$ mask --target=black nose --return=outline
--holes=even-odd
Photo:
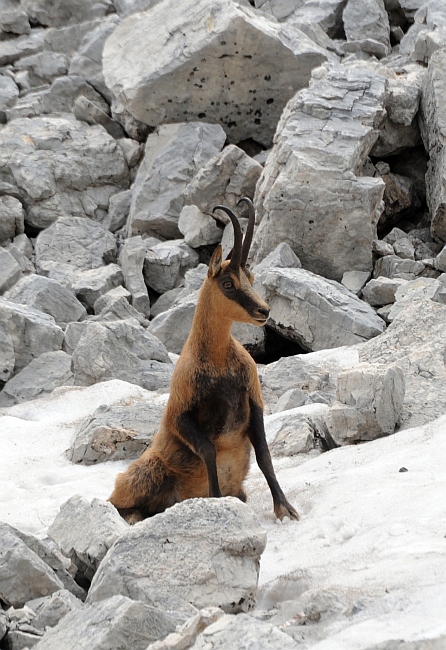
[[[266,318],[268,318],[270,311],[269,309],[259,308],[258,308],[257,312]]]

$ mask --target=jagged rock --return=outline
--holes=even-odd
[[[15,65],[15,69],[19,71],[28,70],[28,78],[30,85],[34,87],[50,83],[58,77],[65,75],[68,71],[69,63],[68,57],[64,54],[60,53],[44,51],[30,56],[21,58]]]
[[[205,120],[222,124],[231,143],[250,138],[267,145],[271,142],[277,122],[285,104],[297,90],[307,85],[312,70],[328,58],[326,52],[318,47],[299,30],[269,21],[250,8],[225,0],[214,1],[212,15],[205,0],[183,2],[180,8],[171,0],[155,5],[149,12],[128,16],[109,38],[104,49],[104,75],[109,88],[137,119],[154,126],[169,122]],[[172,16],[168,32],[165,27],[166,12]]]
[[[38,630],[44,632],[47,627],[55,627],[60,620],[67,614],[72,611],[78,610],[82,610],[84,606],[82,601],[66,589],[62,589],[53,593],[52,595],[44,598],[28,602],[28,604],[35,613],[35,617],[32,621],[32,625]]]
[[[298,650],[299,644],[282,630],[268,622],[257,620],[245,614],[234,616],[228,614],[207,627],[200,633],[190,650],[224,650],[229,647],[233,650],[243,650],[251,646],[257,650]],[[149,646],[148,650],[162,650],[162,646]]]
[[[395,294],[395,303],[390,310],[387,318],[390,322],[402,311],[409,302],[426,298],[441,304],[446,304],[446,288],[443,282],[439,280],[431,278],[420,277],[415,280],[408,281],[398,288]]]
[[[155,642],[149,645],[147,650],[183,650],[190,647],[195,641],[198,635],[209,625],[213,623],[223,616],[224,612],[220,608],[208,607],[198,611],[198,613],[191,617],[182,625],[177,627],[176,631],[170,634],[164,639]]]
[[[0,66],[4,66],[14,62],[22,57],[34,54],[42,50],[44,41],[44,30],[34,29],[31,34],[27,35],[25,34],[13,39],[1,40],[0,43]]]
[[[395,294],[398,289],[406,284],[408,280],[398,279],[393,279],[385,277],[379,277],[369,281],[362,290],[362,294],[365,300],[372,306],[383,306],[395,302]]]
[[[293,389],[300,389],[306,392],[313,391],[323,387],[328,383],[329,375],[327,371],[322,371],[312,364],[307,362],[304,357],[298,356],[292,356],[290,357],[285,357],[264,367],[260,374],[262,387],[274,393],[280,397],[286,391]]]
[[[8,649],[13,650],[26,650],[33,647],[37,644],[41,637],[41,636],[28,632],[18,629],[9,631],[7,639],[8,645]]]
[[[285,413],[279,413],[265,417],[265,428],[270,449],[273,456],[293,456],[300,453],[306,453],[314,448],[315,433],[326,431],[326,419],[330,410],[329,406],[322,404],[308,404],[293,408]]]
[[[183,297],[181,293],[170,308],[163,311],[153,318],[148,329],[153,334],[162,341],[170,352],[180,354],[191,328],[199,293],[187,291]],[[259,354],[264,351],[265,335],[263,328],[248,324],[240,323],[234,323],[232,329],[233,336],[253,355]]]
[[[302,264],[289,245],[285,242],[280,244],[259,263],[254,267],[253,272],[255,276],[265,269],[273,267],[280,268],[301,268]]]
[[[220,241],[223,233],[221,228],[219,228],[213,218],[205,214],[195,205],[189,205],[183,207],[179,217],[178,226],[180,231],[184,236],[185,243],[191,247],[196,248],[200,246],[213,244]]]
[[[50,88],[46,88],[43,90],[37,90],[29,93],[20,98],[13,107],[6,111],[8,121],[19,118],[32,117],[43,114],[56,113],[68,113],[73,111],[77,100],[81,97],[86,99],[103,110],[107,110],[108,106],[103,98],[87,83],[80,76],[66,76],[55,79]]]
[[[125,321],[97,322],[89,322],[72,356],[73,369],[76,385],[91,385],[100,381],[115,378],[137,384],[149,390],[155,390],[166,388],[169,384],[173,367],[165,347],[159,339],[132,320]]]
[[[377,256],[382,257],[388,255],[394,255],[393,246],[387,242],[383,240],[378,240],[378,239],[373,242],[372,246],[372,250]]]
[[[24,233],[24,211],[21,202],[11,196],[0,196],[0,242],[10,239],[13,239],[17,236]]]
[[[172,240],[157,244],[149,248],[145,254],[143,270],[144,270],[144,278],[147,285],[159,293],[163,293],[180,285],[185,275],[186,271],[198,265],[199,261],[199,254],[186,244],[184,240]]]
[[[2,9],[2,14],[0,18],[0,30],[12,33],[19,35],[24,34],[28,34],[31,32],[31,28],[27,13],[18,7],[14,9],[7,10]]]
[[[71,59],[79,48],[86,34],[96,28],[102,21],[101,17],[93,20],[88,20],[63,26],[45,29],[44,44],[44,49],[51,51],[64,53]]]
[[[343,274],[341,284],[355,294],[358,295],[362,292],[361,291],[366,284],[370,278],[370,272],[352,271],[348,271]]]
[[[431,232],[434,238],[446,241],[446,153],[444,124],[446,120],[446,83],[444,73],[446,62],[446,50],[441,50],[434,54],[429,64],[428,70],[424,80],[421,103],[421,120],[423,141],[430,158],[426,179],[427,201],[431,217]]]
[[[7,382],[12,375],[15,365],[15,358],[14,341],[9,331],[0,323],[0,381]]]
[[[146,285],[144,281],[143,272],[144,261],[147,250],[147,243],[143,241],[141,236],[128,238],[125,242],[119,257],[119,262],[121,266],[125,285],[131,295],[131,302],[132,306],[148,318],[150,315],[150,301]]]
[[[14,242],[6,245],[5,247],[8,252],[10,252],[18,264],[23,274],[27,275],[35,273],[35,267],[33,263],[22,251],[20,246]]]
[[[300,407],[304,405],[308,402],[308,396],[304,391],[299,388],[292,388],[285,391],[285,392],[279,399],[272,409],[271,408],[272,413],[279,413],[288,410]]]
[[[337,395],[338,401],[331,407],[327,422],[330,433],[338,443],[346,444],[370,440],[393,433],[401,415],[405,392],[405,379],[403,369],[398,364],[369,364],[363,363],[342,372],[338,380]]]
[[[417,29],[411,43],[411,58],[426,64],[428,63],[436,51],[442,49],[446,46],[446,31],[445,27],[446,13],[446,9],[443,3],[433,0],[429,0],[431,1],[422,3],[414,18]]]
[[[112,594],[121,594],[140,599],[148,604],[167,610],[191,613],[193,608],[214,605],[230,612],[248,611],[254,604],[257,587],[260,556],[265,547],[266,535],[257,518],[250,508],[234,497],[216,499],[191,499],[175,505],[163,513],[134,525],[120,537],[101,564],[93,580],[87,599],[89,603],[100,601]],[[200,553],[195,552],[200,543]]]
[[[91,580],[99,565],[109,549],[114,543],[128,528],[128,524],[121,518],[116,510],[110,503],[94,499],[91,503],[82,497],[75,495],[62,505],[58,514],[49,528],[48,534],[66,556],[70,558],[78,568],[79,572],[84,575],[87,580]]]
[[[4,406],[8,406],[35,398],[52,391],[57,387],[65,385],[72,385],[74,382],[74,378],[71,368],[71,357],[62,350],[58,350],[53,352],[48,352],[41,354],[38,358],[34,359],[24,368],[11,379],[7,382],[0,393],[0,407]]]
[[[101,127],[88,125],[69,116],[59,117],[43,117],[16,119],[6,125],[0,133],[0,162],[3,178],[18,188],[27,207],[26,222],[39,229],[48,227],[57,219],[65,216],[70,218],[91,217],[100,221],[106,214],[110,196],[129,185],[129,171],[121,149],[114,139]]]
[[[65,328],[69,322],[81,320],[86,316],[86,312],[85,308],[77,299],[73,293],[57,282],[39,275],[30,275],[21,279],[4,297],[8,300],[39,310],[53,317],[56,322],[60,327]]]
[[[181,302],[188,302],[193,292],[198,291],[207,275],[208,270],[208,266],[204,264],[199,264],[198,266],[186,272],[184,279],[184,285],[171,290],[161,295],[154,304],[151,309],[151,314],[154,318],[163,312],[174,307]]]
[[[104,45],[108,37],[112,34],[119,23],[119,18],[115,14],[103,19],[97,27],[86,34],[78,50],[72,59],[69,71],[70,74],[78,75],[82,77],[102,95],[111,101],[111,96],[110,91],[104,80],[102,66],[102,58]]]
[[[61,348],[64,336],[63,330],[56,324],[53,318],[40,311],[8,301],[0,297],[0,322],[8,340],[12,343],[14,349],[15,365],[15,372],[19,371],[29,364],[33,359],[46,352],[58,350]]]
[[[343,13],[343,21],[347,42],[345,46],[345,51],[358,51],[353,47],[356,46],[360,50],[381,58],[390,53],[390,28],[388,15],[383,0],[372,0],[366,3],[364,0],[348,0]]]
[[[116,264],[108,264],[108,265],[81,271],[72,286],[74,292],[81,303],[88,309],[93,309],[95,304],[98,299],[112,289],[120,285],[124,282],[124,277],[121,268]]]
[[[111,136],[116,139],[121,138],[125,135],[121,126],[109,117],[106,112],[102,111],[97,105],[83,96],[79,96],[74,102],[73,113],[78,120],[82,120],[91,125],[98,124],[103,126]]]
[[[166,396],[156,396],[146,402],[142,401],[128,405],[116,405],[108,407],[100,407],[88,418],[81,423],[71,446],[67,453],[68,458],[73,462],[88,465],[109,460],[117,460],[137,458],[147,449],[159,427],[161,417],[167,401]]]
[[[7,621],[6,616],[3,611],[0,611],[0,641],[3,639],[6,634],[7,630]]]
[[[89,0],[61,0],[55,3],[53,0],[26,0],[25,5],[26,11],[29,17],[41,25],[48,26],[60,26],[92,20],[96,18],[101,18],[113,11],[113,3],[109,0],[96,0],[92,2]]]
[[[143,148],[141,144],[135,140],[129,137],[123,137],[118,140],[118,144],[120,145],[123,150],[128,166],[131,168],[135,167],[139,162],[143,154]]]
[[[425,268],[425,264],[420,261],[416,261],[409,259],[402,259],[395,255],[387,255],[378,259],[375,264],[373,275],[374,279],[382,276],[390,278],[414,279],[418,275],[423,272]]]
[[[415,249],[411,241],[407,238],[396,241],[393,247],[396,255],[403,259],[409,259],[414,260],[415,254]]]
[[[17,534],[14,528],[3,522],[0,526],[0,598],[7,604],[16,607],[21,607],[27,600],[50,594],[64,587],[62,582],[53,571]]]
[[[99,314],[103,309],[107,307],[114,302],[115,299],[120,298],[124,298],[130,303],[131,296],[130,292],[121,285],[119,285],[106,293],[102,296],[98,298],[94,305],[95,314]]]
[[[129,212],[132,194],[132,190],[126,190],[126,191],[115,194],[110,198],[108,214],[107,227],[111,232],[115,232],[126,225]],[[118,142],[122,148],[122,141],[129,139],[122,139]]]
[[[35,646],[36,650],[103,650],[120,650],[124,647],[130,647],[134,650],[146,650],[147,644],[165,636],[174,630],[178,619],[144,603],[121,596],[114,596],[93,606],[86,606],[81,610],[76,610],[69,613],[62,619],[56,627],[48,630],[40,642]]]
[[[0,294],[6,292],[18,282],[22,277],[22,272],[20,266],[11,253],[3,248],[0,248]]]
[[[446,373],[444,363],[444,351],[446,343],[446,310],[444,305],[434,302],[421,293],[416,293],[395,316],[391,324],[377,341],[368,341],[359,348],[360,360],[371,364],[399,364],[404,370],[406,389],[403,411],[400,420],[400,429],[405,429],[423,424],[440,416],[445,410]]]
[[[253,198],[256,184],[262,172],[262,166],[238,147],[234,145],[229,145],[219,154],[213,158],[203,167],[197,173],[185,190],[185,199],[186,205],[195,205],[205,214],[211,215],[213,208],[217,205],[226,205],[235,210],[238,200],[242,197]],[[226,214],[218,217],[227,220]]]
[[[219,125],[202,124],[194,122],[189,124],[173,124],[162,126],[154,133],[147,138],[144,156],[135,179],[127,229],[130,236],[146,233],[165,238],[181,237],[178,227],[178,221],[184,202],[184,190],[199,169],[222,149],[226,137],[224,131]]]
[[[0,123],[6,122],[6,112],[8,108],[12,107],[15,103],[19,95],[19,90],[14,80],[9,77],[0,75]],[[1,240],[1,233],[0,235],[0,242]]]
[[[340,284],[332,280],[328,280],[303,269],[276,269],[270,268],[259,274],[256,279],[259,294],[267,301],[270,307],[270,326],[286,337],[297,342],[305,349],[313,351],[360,343],[385,331],[385,323],[379,318],[371,307],[357,298]]]
[[[76,271],[93,269],[115,261],[116,251],[116,241],[114,235],[103,228],[99,223],[87,218],[62,216],[48,228],[40,233],[35,241],[36,264],[39,271],[45,273],[47,263],[56,263],[58,267],[62,264],[69,265]]]
[[[142,313],[136,310],[129,302],[126,296],[117,296],[109,299],[102,309],[98,310],[97,307],[99,300],[95,302],[95,310],[96,316],[92,317],[89,321],[111,321],[132,319],[137,321],[142,327],[148,327],[149,322]],[[113,292],[109,292],[104,295],[108,295]]]
[[[435,266],[439,271],[446,272],[446,246],[442,248],[442,249],[437,255],[435,259]]]
[[[376,228],[384,187],[382,179],[360,176],[361,170],[378,135],[377,128],[384,117],[385,79],[365,69],[327,64],[314,73],[309,89],[300,92],[287,104],[277,130],[274,147],[268,159],[257,187],[255,203],[260,223],[254,238],[253,246],[254,260],[258,263],[281,242],[288,242],[306,269],[339,281],[346,270],[372,271],[372,243],[376,236]]]

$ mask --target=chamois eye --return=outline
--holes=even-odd
[[[223,283],[223,287],[226,289],[230,289],[234,286],[232,281],[228,280],[224,282]]]

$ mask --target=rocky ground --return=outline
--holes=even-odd
[[[444,583],[444,507],[439,499],[445,456],[441,434],[446,412],[446,7],[442,0],[218,0],[212,3],[201,0],[0,0],[0,441],[3,459],[0,507],[0,647],[52,649],[171,648],[246,648],[249,638],[258,648],[435,649],[446,646]],[[257,216],[251,263],[257,291],[270,304],[271,314],[266,330],[236,323],[233,331],[258,362],[266,406],[268,442],[280,474],[302,513],[301,523],[274,526],[262,478],[254,469],[247,484],[253,510],[235,500],[184,503],[130,530],[106,501],[117,472],[149,445],[166,402],[172,368],[186,338],[209,257],[219,241],[227,254],[232,245],[232,229],[210,217],[214,206],[223,203],[235,209],[240,196],[253,198]],[[437,602],[429,612],[425,599]]]

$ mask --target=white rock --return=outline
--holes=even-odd
[[[256,278],[257,286],[260,294],[270,305],[270,325],[280,333],[290,339],[296,341],[306,349],[314,351],[362,342],[383,332],[386,324],[379,318],[371,307],[359,299],[337,282],[323,278],[303,269],[266,269]]]
[[[343,274],[341,284],[349,290],[357,295],[359,295],[364,286],[370,278],[370,272],[352,271],[347,271]]]
[[[2,196],[0,199],[0,242],[13,238],[24,233],[24,211],[21,203],[15,198],[11,196]],[[0,77],[1,82],[2,77]]]
[[[202,124],[194,122],[188,124],[163,125],[147,138],[144,157],[138,170],[134,185],[127,229],[129,235],[138,235],[145,232],[166,238],[179,237],[178,220],[184,204],[184,190],[199,169],[222,149],[226,137],[222,128],[218,125]]]
[[[108,265],[79,272],[72,286],[73,290],[80,302],[88,308],[93,309],[95,304],[98,299],[112,289],[121,285],[124,281],[124,277],[121,268],[116,264],[108,264]]]
[[[131,295],[131,303],[135,309],[139,311],[147,317],[150,317],[150,301],[143,275],[143,265],[147,249],[147,245],[140,236],[130,238],[125,241],[119,257],[119,262],[121,266],[124,279],[124,283]]]
[[[0,294],[5,292],[16,284],[22,277],[22,272],[20,266],[10,252],[3,248],[0,248]]]
[[[179,217],[178,226],[179,230],[184,236],[186,244],[194,248],[205,245],[209,245],[219,242],[222,236],[222,229],[217,226],[215,220],[211,217],[205,214],[195,205],[189,205],[183,207]]]
[[[181,239],[163,242],[155,245],[148,249],[145,255],[144,264],[144,278],[147,285],[159,293],[163,293],[180,285],[185,275],[186,271],[198,265],[199,261],[199,254],[195,251]]]
[[[104,16],[113,10],[113,5],[111,0],[96,0],[92,2],[89,0],[61,0],[55,4],[52,0],[26,0],[25,5],[28,16],[44,26],[59,26],[93,20],[93,19]]]
[[[91,580],[100,563],[116,540],[127,530],[128,525],[119,515],[116,510],[110,503],[94,499],[91,503],[82,497],[75,495],[62,505],[58,514],[55,519],[49,527],[48,534],[66,556],[73,560],[79,570],[86,578]]]
[[[383,0],[372,0],[365,2],[362,0],[348,0],[345,8],[343,12],[343,17],[344,27],[347,39],[347,45],[351,42],[358,44],[361,50],[376,55],[380,58],[390,53],[390,31],[389,20],[385,5]],[[372,42],[376,41],[376,47]]]
[[[302,266],[301,262],[287,242],[282,242],[261,261],[253,267],[253,273],[256,275],[262,271],[270,267],[285,268],[301,268]]]
[[[217,606],[228,612],[247,611],[253,606],[256,594],[260,555],[264,550],[266,535],[254,513],[244,504],[233,496],[219,499],[191,499],[175,505],[159,515],[136,524],[120,537],[101,564],[93,580],[87,599],[89,603],[97,602],[113,594],[120,594],[139,599],[148,604],[166,610],[192,613],[192,607]],[[197,555],[198,543],[201,551]]]
[[[137,119],[154,126],[166,123],[203,120],[222,124],[232,143],[251,137],[264,144],[270,143],[278,120],[285,104],[298,89],[307,85],[311,70],[326,60],[327,54],[300,31],[268,20],[249,7],[241,6],[229,0],[219,0],[213,3],[211,14],[206,0],[186,0],[179,5],[173,0],[165,0],[144,13],[131,15],[124,19],[106,43],[104,50],[104,72],[106,83],[119,100]],[[172,16],[167,29],[165,21],[166,13]]]
[[[372,306],[383,306],[395,302],[395,294],[400,287],[405,285],[408,281],[401,279],[393,279],[385,277],[379,277],[369,281],[362,290],[362,294],[365,300]]]

